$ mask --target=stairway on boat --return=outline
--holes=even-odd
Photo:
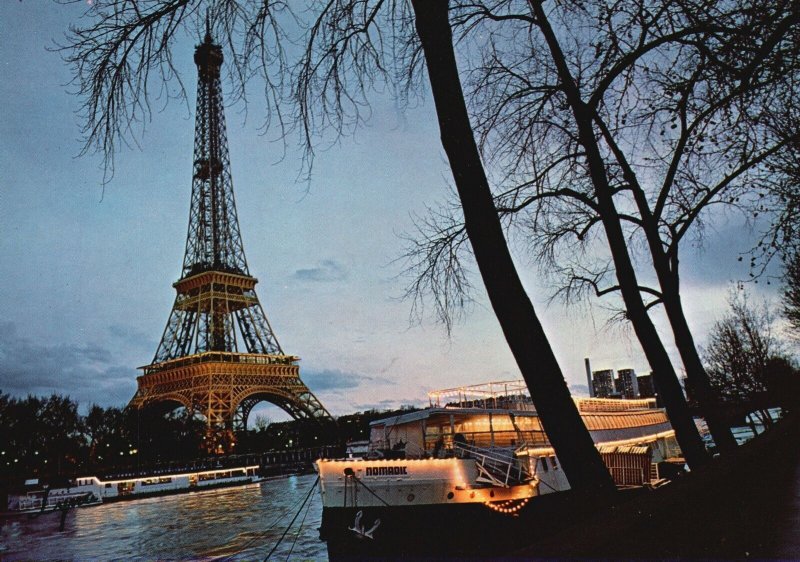
[[[522,484],[532,480],[533,476],[528,469],[527,462],[515,457],[516,448],[496,447],[483,448],[460,443],[454,443],[454,453],[461,458],[471,458],[475,460],[478,474],[475,482],[489,486],[509,487]]]

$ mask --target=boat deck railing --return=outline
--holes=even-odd
[[[454,443],[454,453],[461,458],[474,458],[479,473],[476,481],[496,486],[507,487],[524,483],[533,479],[534,475],[528,470],[527,463],[521,462],[515,455],[513,449],[501,448],[481,448],[462,443]]]
[[[524,445],[529,446],[546,447],[551,445],[544,431],[538,430],[495,430],[493,431],[461,431],[454,433],[438,433],[431,431],[425,435],[425,448],[436,456],[437,447],[446,450],[452,450],[457,443],[463,443],[481,449],[504,448],[516,448]]]
[[[441,407],[476,408],[485,409],[511,409],[533,411],[533,405],[525,383],[521,379],[511,381],[496,381],[475,385],[471,385],[432,391],[428,393],[430,406]]]

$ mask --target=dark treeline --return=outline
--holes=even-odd
[[[269,451],[312,448],[323,444],[324,439],[331,439],[326,433],[320,431],[320,426],[304,420],[293,420],[284,422],[262,423],[256,422],[255,428],[237,434],[236,453],[259,453]],[[396,410],[378,410],[374,409],[341,416],[337,418],[336,440],[341,444],[356,441],[369,439],[369,426],[372,421],[406,413],[417,410],[410,406],[404,406]]]
[[[48,397],[28,396],[20,399],[0,392],[0,481],[15,484],[29,478],[52,480],[80,475],[133,472],[155,466],[208,457],[203,441],[206,427],[204,421],[181,410],[164,413],[152,411],[92,405],[86,415],[79,414],[77,402],[68,397],[54,394]],[[301,421],[267,422],[257,420],[256,427],[236,434],[236,453],[259,453],[316,447],[329,439],[316,425]],[[410,411],[407,406],[395,412],[371,410],[338,417],[338,439],[341,443],[369,438],[369,423],[376,419]]]
[[[135,468],[139,465],[194,458],[199,454],[204,426],[202,421],[172,412],[162,416],[145,416],[136,411],[113,407],[103,408],[93,404],[86,415],[79,415],[78,403],[68,397],[54,394],[48,397],[29,396],[25,398],[12,397],[7,394],[0,394],[0,473],[4,480],[18,480],[24,478],[52,478],[85,472],[94,473]]]

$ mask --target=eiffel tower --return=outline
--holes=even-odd
[[[137,378],[138,389],[130,404],[139,409],[158,405],[166,411],[182,405],[190,413],[203,415],[207,425],[206,441],[209,452],[231,452],[235,441],[234,431],[244,429],[250,412],[258,402],[267,401],[280,407],[295,419],[332,422],[332,417],[299,377],[298,356],[284,354],[255,293],[256,278],[250,275],[243,248],[234,199],[221,91],[220,74],[223,58],[221,47],[214,44],[208,25],[204,42],[195,48],[194,60],[198,68],[198,87],[191,206],[187,239],[181,277],[174,285],[177,295],[160,343],[151,364],[140,368],[144,373]]]

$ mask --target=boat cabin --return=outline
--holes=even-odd
[[[370,426],[369,457],[390,459],[405,458],[410,459],[472,457],[488,454],[527,458],[528,469],[547,480],[560,472],[557,459],[523,381],[508,381],[429,392],[430,408],[373,421]],[[576,407],[618,485],[640,485],[658,478],[652,465],[682,456],[665,411],[657,407],[655,399],[625,400],[621,399],[575,398]]]

